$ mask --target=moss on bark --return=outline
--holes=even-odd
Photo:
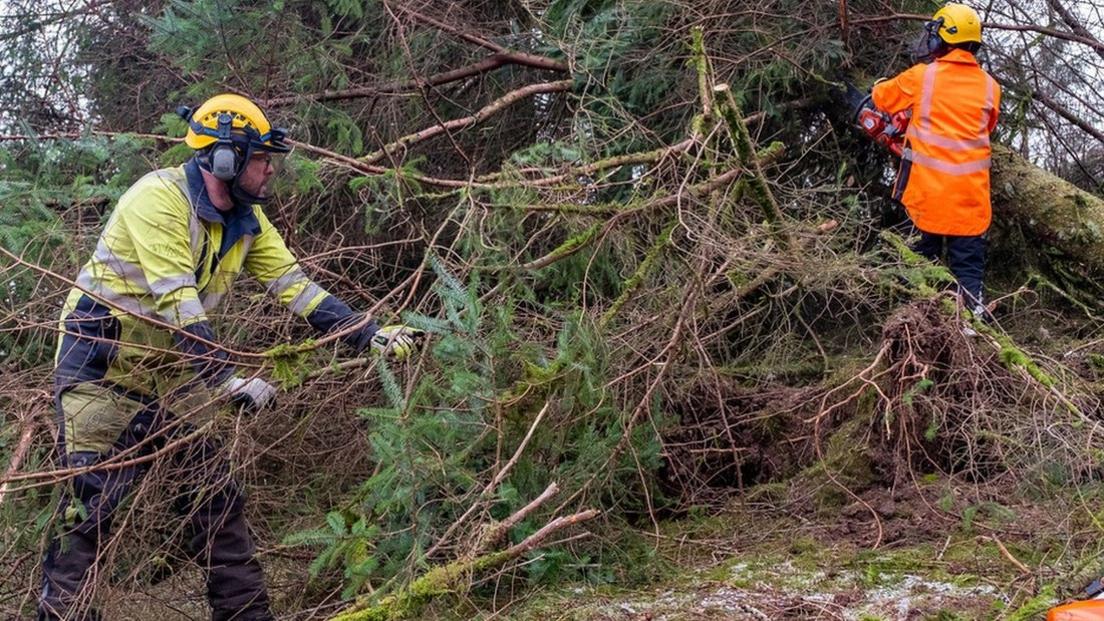
[[[1035,166],[1022,157],[1003,145],[993,145],[992,193],[994,218],[1015,220],[1042,242],[1055,248],[1082,264],[1089,272],[1104,273],[1104,200],[1080,189],[1068,182]]]

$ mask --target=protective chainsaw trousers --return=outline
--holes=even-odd
[[[986,262],[987,241],[985,235],[969,236],[938,235],[921,232],[921,238],[913,248],[916,252],[933,261],[941,261],[946,251],[947,264],[957,281],[960,289],[968,296],[966,301],[971,309],[982,302],[983,279]]]
[[[177,433],[162,434],[165,424],[155,404],[144,408],[133,417],[109,453],[77,452],[66,453],[63,424],[59,432],[59,455],[65,467],[85,469],[66,483],[56,515],[61,522],[60,534],[50,545],[43,561],[42,593],[39,602],[39,620],[100,620],[93,606],[96,571],[117,510],[150,467],[150,462],[115,467],[106,461],[124,451],[138,447],[124,456],[125,461],[151,454],[195,428],[179,424]],[[169,469],[163,480],[173,481],[172,509],[186,518],[186,552],[203,569],[213,621],[248,621],[272,619],[260,564],[254,557],[255,549],[244,515],[244,498],[217,441],[199,436],[154,459]],[[63,417],[60,398],[56,399],[59,419]]]

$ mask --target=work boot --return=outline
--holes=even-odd
[[[987,325],[993,323],[993,318],[987,306],[985,305],[982,293],[973,294],[959,287],[957,295],[957,299],[959,307],[969,311],[969,315],[966,317],[962,331],[964,335],[971,338],[978,336],[978,332],[973,326],[972,320],[975,320]]]
[[[44,585],[43,592],[38,605],[36,621],[103,621],[102,617],[98,611],[93,608],[84,606],[72,599],[57,598],[49,589],[48,585]],[[63,607],[60,613],[57,606]]]
[[[970,309],[973,316],[977,319],[986,324],[990,324],[993,322],[993,318],[988,308],[984,303],[978,302]]]

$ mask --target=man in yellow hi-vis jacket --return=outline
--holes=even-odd
[[[404,357],[412,351],[421,332],[402,325],[379,328],[308,278],[262,211],[275,170],[271,159],[289,151],[284,131],[271,126],[261,109],[244,97],[227,93],[211,98],[196,110],[179,111],[190,122],[186,142],[197,154],[182,167],[151,172],[135,183],[119,200],[63,308],[55,375],[59,452],[63,465],[81,470],[65,488],[58,512],[63,531],[44,557],[39,619],[99,619],[84,591],[116,510],[150,462],[130,458],[151,455],[190,475],[173,501],[175,509],[188,517],[190,553],[204,570],[213,619],[271,619],[261,570],[243,513],[244,499],[214,438],[190,433],[211,417],[224,399],[233,399],[256,409],[265,407],[277,390],[262,379],[239,375],[220,346],[207,318],[243,270],[264,283],[278,300],[321,332],[345,331],[344,340],[358,352],[371,348],[381,354]]]

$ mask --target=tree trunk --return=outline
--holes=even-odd
[[[1041,241],[1059,250],[1080,263],[1091,273],[1104,273],[1104,199],[1084,191],[1064,180],[1035,166],[1005,146],[994,144],[993,149],[992,190],[994,218],[998,220],[1014,220],[1031,232]]]

